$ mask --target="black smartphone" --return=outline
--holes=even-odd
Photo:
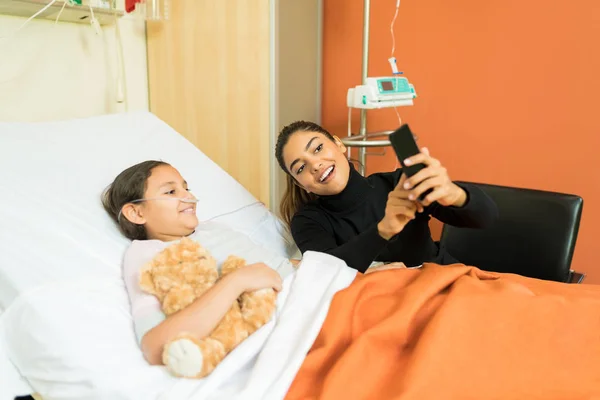
[[[420,151],[417,145],[412,132],[407,124],[403,124],[403,125],[391,134],[390,134],[389,139],[393,148],[402,167],[403,172],[407,177],[411,177],[421,170],[427,167],[426,165],[421,163],[408,166],[404,164],[404,160],[421,152]],[[430,193],[433,189],[430,189],[420,195],[419,200],[422,201],[426,195]]]

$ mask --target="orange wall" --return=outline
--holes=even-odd
[[[600,0],[557,1],[549,0],[402,0],[395,28],[397,64],[415,86],[418,96],[413,107],[398,108],[403,121],[409,123],[423,145],[448,168],[451,178],[574,193],[584,197],[584,209],[573,267],[588,274],[586,283],[600,283],[600,266],[596,265],[600,236],[600,174],[595,159],[600,153]],[[346,91],[361,82],[362,16],[363,1],[359,0],[324,0],[323,125],[339,135],[345,135],[347,123]],[[388,60],[391,50],[390,23],[394,14],[395,0],[372,0],[371,5],[371,26],[369,76],[390,75]],[[396,128],[399,122],[392,108],[368,112],[368,127],[370,131]],[[393,169],[397,163],[391,150],[387,149],[385,156],[368,156],[368,173]],[[358,128],[359,112],[354,111],[353,125]]]

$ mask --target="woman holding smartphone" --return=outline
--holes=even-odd
[[[364,177],[358,173],[345,156],[346,149],[342,142],[319,125],[311,122],[297,121],[283,128],[279,135],[275,152],[279,165],[287,174],[287,186],[280,208],[283,219],[288,226],[297,245],[302,252],[311,251],[325,252],[342,259],[351,267],[364,273],[373,262],[402,262],[408,266],[418,266],[425,262],[448,264],[458,262],[433,240],[429,227],[430,216],[444,223],[459,227],[482,228],[491,225],[497,217],[497,208],[492,199],[476,186],[454,183],[439,160],[432,157],[424,147],[420,153],[403,161],[407,166],[423,163],[426,167],[408,179],[400,168],[393,172],[377,173]],[[430,191],[422,200],[418,200],[421,194]]]

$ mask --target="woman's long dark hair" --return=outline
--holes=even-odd
[[[335,143],[334,137],[326,129],[315,123],[307,121],[296,121],[286,126],[280,131],[275,148],[275,155],[281,169],[287,174],[286,187],[280,206],[280,216],[289,229],[292,218],[301,207],[308,202],[316,198],[314,194],[306,192],[299,186],[286,167],[283,158],[283,151],[289,140],[292,135],[297,132],[317,132],[322,134]]]

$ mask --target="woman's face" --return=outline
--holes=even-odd
[[[309,131],[297,131],[291,135],[283,150],[283,157],[285,165],[289,173],[298,183],[302,187],[309,192],[321,196],[338,194],[346,187],[349,177],[350,169],[349,162],[345,156],[346,148],[337,138],[333,141],[321,133]]]

